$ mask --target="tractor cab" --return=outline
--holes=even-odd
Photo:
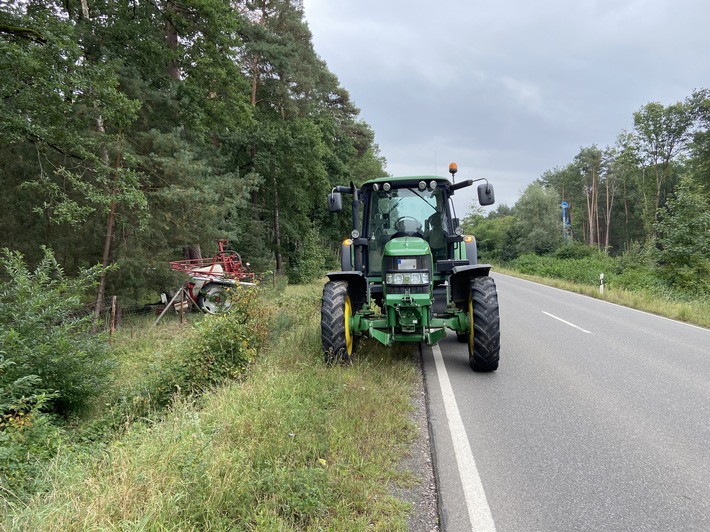
[[[455,266],[465,264],[471,265],[477,263],[477,252],[475,238],[471,235],[464,235],[455,213],[452,198],[456,190],[472,185],[475,180],[467,180],[454,183],[457,166],[453,162],[449,170],[453,179],[433,176],[393,177],[378,178],[366,182],[360,187],[335,187],[329,198],[328,205],[331,212],[342,211],[342,192],[352,194],[353,230],[350,238],[344,241],[341,251],[341,266],[343,271],[359,271],[374,282],[383,281],[383,260],[386,246],[393,248],[403,245],[413,245],[413,238],[423,240],[428,246],[431,257],[435,281],[441,281],[447,272]],[[487,181],[478,186],[479,204],[490,205],[495,201],[492,187]],[[397,243],[390,244],[395,239]]]
[[[416,179],[416,183],[398,183],[398,187],[385,191],[382,187],[383,183],[374,182],[367,187],[364,216],[363,233],[368,240],[366,266],[367,276],[382,276],[382,261],[386,245],[392,240],[398,238],[420,238],[427,242],[434,260],[447,258],[447,237],[454,234],[455,228],[451,218],[449,203],[446,197],[446,190],[435,177]]]

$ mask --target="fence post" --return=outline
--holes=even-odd
[[[182,294],[183,292],[184,287],[180,287],[180,292],[176,292],[172,299],[165,305],[165,307],[153,324],[153,327],[156,326],[165,314],[170,308],[173,308],[173,305],[178,296]]]
[[[110,340],[112,340],[114,334],[116,329],[117,305],[117,296],[113,295],[111,302],[111,308],[110,331]]]
[[[184,324],[184,287],[182,287],[180,291],[180,325]]]

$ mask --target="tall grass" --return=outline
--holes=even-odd
[[[16,505],[1,523],[9,530],[105,529],[156,530],[405,530],[409,505],[391,495],[391,487],[416,482],[414,475],[398,470],[397,465],[417,432],[410,418],[410,395],[417,378],[411,345],[388,351],[365,341],[352,365],[325,368],[320,357],[319,318],[320,285],[291,288],[270,302],[276,313],[269,345],[262,350],[244,380],[215,388],[198,401],[182,396],[175,399],[166,416],[151,423],[134,424],[99,453],[75,451],[58,456],[46,471],[47,491],[34,496],[28,503]]]
[[[567,290],[573,291],[625,306],[667,317],[710,328],[710,294],[698,294],[683,292],[670,286],[660,278],[654,268],[645,263],[642,257],[629,255],[613,258],[598,252],[587,250],[579,256],[541,256],[526,254],[508,263],[506,268],[496,268],[502,272],[511,274]],[[604,273],[604,294],[600,289],[600,276]]]

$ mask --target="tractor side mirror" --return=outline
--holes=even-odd
[[[341,193],[337,192],[331,192],[328,196],[328,212],[338,212],[342,211],[342,197]]]
[[[479,203],[482,206],[486,206],[491,205],[495,203],[495,197],[493,188],[490,184],[486,182],[479,185],[477,188]]]

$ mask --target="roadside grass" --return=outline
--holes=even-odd
[[[164,414],[126,425],[118,437],[103,447],[79,448],[60,453],[48,466],[43,484],[48,487],[25,503],[15,503],[13,511],[0,520],[0,528],[19,530],[129,529],[134,530],[406,530],[410,504],[391,495],[394,487],[408,487],[420,481],[415,474],[397,468],[418,432],[410,417],[412,406],[410,398],[418,378],[412,345],[388,349],[363,341],[352,364],[327,367],[321,361],[319,316],[321,284],[289,287],[280,295],[266,295],[274,312],[267,343],[241,380],[217,387],[197,398],[175,392],[172,403]],[[170,325],[160,330],[137,329],[127,338],[115,339],[123,351],[122,381],[140,382],[146,364],[174,348],[174,341],[186,341],[181,326]]]
[[[652,290],[632,290],[606,285],[602,295],[598,286],[592,286],[588,284],[581,284],[561,279],[521,273],[512,269],[496,266],[495,271],[528,280],[569,291],[578,293],[613,303],[703,327],[710,328],[710,298],[681,301],[674,299],[671,294],[664,295]]]

